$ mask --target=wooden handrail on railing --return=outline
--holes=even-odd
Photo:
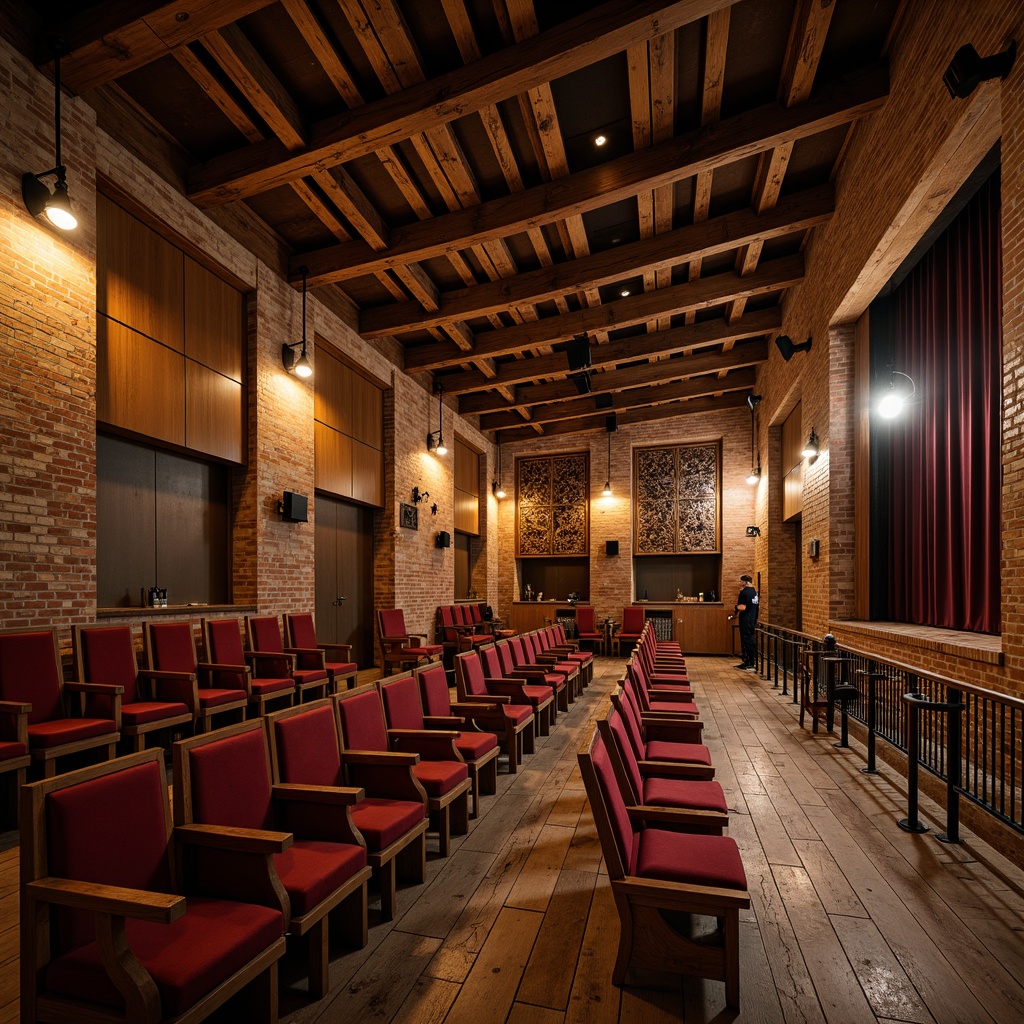
[[[915,765],[948,783],[947,835],[956,835],[957,799],[964,797],[1019,832],[1024,833],[1024,801],[1021,794],[1024,777],[1024,700],[931,672],[909,664],[852,647],[837,645],[829,658],[833,681],[855,686],[858,694],[845,705],[848,715],[868,727],[868,763],[865,770],[873,771],[875,739],[880,738],[909,756],[912,748],[916,751]],[[782,675],[782,693],[786,695],[789,676],[793,677],[793,702],[800,700],[796,683],[799,653],[823,651],[823,639],[768,623],[758,624],[757,637],[760,675],[777,688]],[[957,725],[951,728],[949,706],[956,706]],[[914,737],[910,735],[910,717],[918,720]],[[911,703],[904,699],[907,694],[919,695]],[[869,703],[869,694],[874,696],[873,708]],[[815,672],[821,659],[814,658]],[[911,716],[910,709],[922,712]]]

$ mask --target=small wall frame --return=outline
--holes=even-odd
[[[414,505],[404,503],[400,503],[400,525],[404,528],[414,530],[418,530],[418,508]]]

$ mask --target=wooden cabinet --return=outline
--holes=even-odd
[[[645,617],[657,621],[660,638],[671,638],[678,642],[684,654],[732,654],[732,629],[727,617],[728,611],[723,603],[685,602],[670,602],[661,604],[644,603]]]
[[[549,602],[541,601],[539,602],[513,602],[510,623],[511,627],[518,632],[529,632],[557,622],[559,618],[575,618],[575,610],[573,606],[553,601]]]

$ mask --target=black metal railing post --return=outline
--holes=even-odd
[[[867,679],[867,765],[860,770],[865,774],[879,774],[876,764],[876,726],[877,722],[876,685],[877,680],[886,678],[886,674],[882,672],[870,672],[859,668],[855,673]]]
[[[904,694],[902,699],[907,705],[908,710],[907,719],[908,736],[907,740],[908,760],[907,778],[908,782],[908,817],[898,821],[898,826],[905,831],[913,833],[921,833],[929,831],[929,827],[920,822],[918,811],[919,802],[918,789],[920,745],[919,726],[919,715],[920,707],[928,698],[923,694],[912,692]]]
[[[959,799],[961,783],[961,717],[964,711],[963,696],[961,691],[953,689],[947,692],[947,702],[940,708],[946,711],[948,716],[947,747],[947,831],[937,835],[935,839],[946,844],[959,843]]]

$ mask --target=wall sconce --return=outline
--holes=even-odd
[[[783,358],[786,362],[790,361],[794,354],[798,352],[810,352],[812,344],[812,339],[810,336],[805,343],[794,343],[788,335],[778,335],[774,341]]]
[[[54,76],[55,98],[54,106],[55,140],[55,167],[40,173],[27,172],[23,175],[22,182],[23,201],[29,213],[36,217],[45,214],[50,223],[62,230],[68,231],[76,228],[78,222],[71,208],[66,177],[66,168],[62,161],[61,130],[61,94],[60,55],[67,51],[64,41],[54,37],[50,40],[54,56]],[[55,175],[56,181],[53,192],[39,179]]]
[[[439,427],[437,431],[429,431],[429,410],[428,417],[427,450],[431,451],[440,456],[446,455],[448,450],[444,443],[443,434],[443,386],[435,382],[434,391],[438,396],[439,410]]]
[[[1011,70],[1015,60],[1017,45],[1015,40],[1011,40],[1006,50],[985,58],[981,58],[972,44],[966,44],[958,49],[943,75],[942,80],[952,98],[967,98],[981,82],[995,78],[1005,78]]]
[[[745,532],[747,537],[752,538],[756,538],[761,536],[761,529],[755,525],[747,525]]]
[[[299,377],[306,379],[312,376],[313,370],[308,358],[307,351],[306,322],[307,322],[306,309],[307,282],[308,268],[304,266],[299,268],[302,276],[302,341],[295,343],[283,343],[282,348],[282,363],[287,372]],[[302,349],[297,355],[295,349]]]
[[[901,413],[906,403],[916,395],[916,386],[912,378],[907,374],[890,369],[890,374],[888,387],[879,400],[876,408],[879,415],[885,418],[893,418]]]
[[[809,437],[801,452],[802,457],[812,459],[818,456],[820,449],[819,439],[815,431],[814,427],[812,427]]]
[[[500,432],[496,434],[497,452],[497,469],[496,478],[492,483],[492,492],[497,499],[501,500],[506,497],[506,493],[502,485],[502,460],[501,451]]]
[[[613,494],[610,478],[611,433],[617,430],[617,417],[614,413],[606,417],[607,455],[607,477],[606,482],[602,491],[602,496],[609,497]]]
[[[756,469],[754,464],[755,450],[755,412],[756,408],[761,402],[763,396],[759,395],[751,394],[747,396],[747,403],[751,413],[751,471],[747,478],[747,483],[752,486],[757,484],[761,476],[761,468],[759,450],[757,454]]]

